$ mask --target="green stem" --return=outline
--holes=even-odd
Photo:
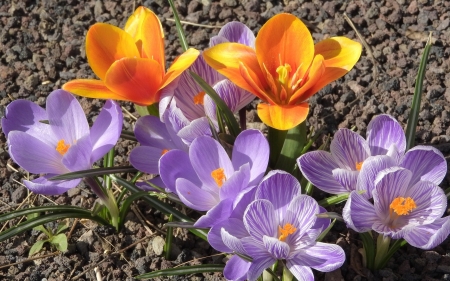
[[[380,266],[382,264],[385,259],[389,249],[390,241],[391,241],[390,237],[380,234],[379,233],[377,240],[377,247],[374,265],[374,269],[379,270],[377,269],[381,269]]]
[[[290,271],[285,265],[283,268],[283,272],[282,281],[292,281],[293,279],[293,275]]]
[[[170,259],[171,246],[173,238],[173,227],[167,227],[167,232],[165,248],[165,259],[168,260]],[[169,217],[168,222],[172,222],[173,221],[173,217],[172,213]]]
[[[271,127],[269,127],[268,130],[268,139],[270,147],[270,151],[269,164],[270,167],[275,168],[282,149],[287,134],[287,130],[278,130]]]
[[[364,233],[360,233],[360,236],[362,240],[364,249],[364,256],[363,262],[366,267],[371,270],[375,269],[374,268],[375,250],[374,241],[372,236],[370,232],[366,232]]]

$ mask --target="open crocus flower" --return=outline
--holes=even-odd
[[[305,120],[309,110],[307,99],[328,84],[344,75],[355,65],[361,54],[362,48],[360,43],[343,37],[335,37],[324,40],[315,45],[308,29],[296,16],[288,14],[280,14],[273,17],[262,27],[257,35],[254,48],[242,44],[232,43],[225,43],[219,44],[205,51],[203,55],[208,64],[242,88],[254,94],[264,102],[258,105],[258,114],[261,120],[270,127],[281,130],[286,130],[294,127]]]
[[[412,182],[413,173],[405,168],[393,167],[380,172],[375,182],[375,188],[373,192],[373,203],[355,191],[351,193],[343,211],[343,217],[348,226],[358,232],[365,232],[373,230],[387,237],[395,239],[404,238],[410,245],[423,249],[431,249],[442,243],[450,233],[450,217],[442,217],[446,210],[447,198],[442,189],[434,183],[427,181]]]
[[[245,130],[239,134],[235,141],[231,159],[218,141],[206,136],[201,136],[194,140],[190,146],[188,154],[181,150],[170,150],[160,158],[160,175],[166,187],[177,195],[186,206],[199,211],[208,211],[206,215],[199,219],[196,223],[196,227],[210,227],[215,223],[229,217],[234,207],[241,199],[238,195],[244,191],[257,185],[262,178],[267,167],[269,154],[269,146],[263,134],[257,130]]]
[[[439,185],[446,173],[446,162],[441,152],[433,147],[425,146],[416,146],[405,153],[406,147],[406,139],[401,125],[392,117],[388,115],[380,115],[373,118],[367,127],[367,140],[351,130],[341,129],[336,133],[330,145],[330,152],[322,151],[311,151],[298,158],[297,162],[302,173],[310,182],[323,191],[334,194],[348,193],[355,190],[365,191],[364,196],[370,198],[378,172],[389,167],[398,166],[406,168],[413,172],[413,183],[422,180],[429,181]]]
[[[324,211],[312,197],[306,195],[302,195],[300,185],[297,179],[288,173],[276,170],[269,173],[258,186],[255,192],[255,200],[249,204],[244,213],[242,220],[231,219],[221,225],[221,236],[224,244],[235,253],[248,256],[252,258],[251,262],[243,260],[238,256],[233,256],[228,262],[224,270],[225,277],[230,280],[256,280],[263,272],[267,268],[271,266],[278,260],[285,260],[287,268],[298,280],[314,280],[314,276],[311,268],[325,272],[331,271],[341,266],[345,260],[345,254],[341,247],[316,241],[321,232],[330,224],[330,219],[319,219],[315,216]]]
[[[61,194],[77,185],[82,179],[77,179],[65,181],[49,181],[48,179],[56,175],[92,168],[92,164],[105,155],[116,143],[120,135],[122,127],[122,113],[119,105],[112,101],[108,100],[90,129],[84,113],[80,105],[73,95],[62,90],[56,90],[48,96],[45,110],[32,102],[25,100],[14,101],[7,106],[5,116],[2,120],[2,127],[7,139],[10,156],[19,166],[31,173],[44,175],[32,181],[23,181],[27,188],[38,194],[53,195]]]
[[[86,39],[86,53],[88,61],[94,73],[98,76],[101,80],[87,79],[79,79],[68,82],[62,88],[78,95],[87,97],[130,101],[139,105],[150,105],[159,101],[161,91],[195,61],[199,54],[198,50],[190,49],[176,59],[166,73],[165,67],[164,36],[161,24],[157,16],[151,11],[144,7],[139,7],[128,20],[124,30],[109,24],[101,23],[96,23],[89,29]]]

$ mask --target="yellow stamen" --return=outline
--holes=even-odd
[[[363,162],[357,162],[355,165],[356,170],[360,171],[363,164]]]
[[[62,155],[64,155],[69,150],[70,146],[70,144],[66,144],[64,140],[63,139],[59,141],[58,141],[57,145],[55,149]]]
[[[278,78],[279,82],[283,85],[288,86],[289,78],[289,74],[291,71],[291,67],[289,64],[285,63],[284,66],[282,65],[279,66],[276,70],[279,76]]]
[[[219,168],[217,169],[212,171],[211,174],[212,177],[215,181],[219,188],[221,187],[226,179],[223,168]]]
[[[288,223],[283,226],[284,227],[279,226],[278,228],[279,236],[279,240],[281,241],[285,241],[288,236],[292,234],[297,230],[294,226],[289,223]]]
[[[194,104],[196,105],[200,104],[203,105],[204,103],[204,99],[205,93],[206,92],[202,91],[200,92],[196,95],[193,98]]]
[[[168,149],[163,149],[161,153],[161,156],[168,152],[170,150]]]
[[[394,211],[397,215],[408,215],[411,211],[417,207],[415,202],[412,198],[408,197],[406,198],[402,197],[398,197],[394,199],[390,205],[390,209]]]

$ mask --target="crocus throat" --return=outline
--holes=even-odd
[[[355,165],[356,170],[359,171],[360,171],[363,164],[363,162],[357,162]]]
[[[65,155],[69,149],[70,148],[70,144],[66,144],[64,140],[62,138],[60,141],[59,140],[55,149],[62,155]]]
[[[279,226],[278,228],[279,238],[277,238],[281,241],[285,241],[288,236],[292,234],[297,230],[294,226],[289,223],[286,223],[283,227]]]
[[[215,181],[219,188],[221,187],[226,179],[223,168],[219,168],[215,170],[214,169],[211,173],[211,176]]]
[[[394,199],[390,205],[390,216],[394,215],[393,212],[394,212],[398,215],[407,215],[413,210],[417,207],[415,201],[410,197],[405,198],[403,197],[398,197]]]
[[[162,156],[166,153],[169,152],[169,149],[163,149],[161,153],[161,157]]]
[[[202,91],[200,92],[196,95],[193,98],[194,104],[196,105],[200,104],[203,105],[204,103],[204,99],[205,93],[206,92]]]

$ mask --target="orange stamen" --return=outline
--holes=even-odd
[[[57,145],[55,149],[62,155],[66,154],[70,147],[70,144],[66,144],[64,140],[63,139],[59,141],[58,141]]]
[[[288,223],[283,226],[284,227],[279,226],[278,228],[279,236],[279,240],[281,241],[285,241],[288,236],[292,234],[298,229],[294,227],[294,226],[289,223]]]
[[[203,105],[204,103],[204,99],[205,93],[206,92],[202,91],[200,92],[196,95],[193,98],[194,104],[196,105],[200,104]]]
[[[212,177],[215,181],[219,188],[221,187],[226,179],[223,168],[219,168],[217,169],[212,171],[211,174]]]
[[[168,149],[163,149],[161,153],[161,156],[168,152],[170,150]]]
[[[415,202],[412,198],[408,197],[406,198],[402,197],[398,197],[394,199],[390,205],[390,209],[394,211],[397,215],[408,215],[411,211],[417,207]]]
[[[357,162],[355,165],[356,170],[360,171],[362,167],[363,163],[364,162]]]

